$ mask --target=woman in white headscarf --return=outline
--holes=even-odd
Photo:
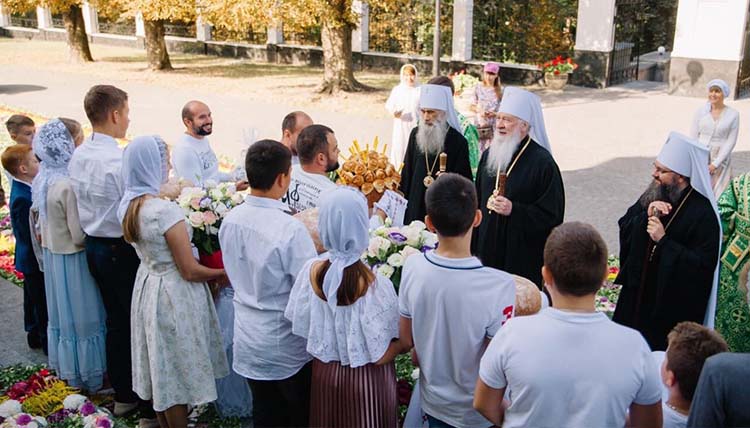
[[[309,425],[314,426],[372,426],[395,427],[397,423],[397,398],[393,358],[403,350],[398,339],[398,305],[396,293],[390,280],[371,271],[360,259],[369,242],[367,205],[366,198],[357,190],[347,187],[339,187],[324,197],[320,206],[319,229],[322,242],[328,252],[307,262],[301,270],[291,292],[285,315],[292,323],[292,333],[307,339],[307,351],[313,356],[312,383]]]
[[[225,270],[203,267],[193,256],[190,243],[192,230],[186,223],[183,211],[176,203],[158,197],[161,186],[166,182],[168,166],[157,139],[151,136],[135,138],[124,151],[122,168],[125,193],[118,210],[118,216],[122,222],[124,238],[134,246],[141,260],[136,279],[131,306],[131,332],[133,379],[133,390],[144,400],[152,400],[161,427],[187,427],[187,405],[198,405],[214,401],[217,397],[215,379],[228,375],[228,366],[214,305],[206,281],[226,281]]]
[[[400,84],[393,88],[386,103],[386,108],[393,117],[393,130],[389,155],[391,163],[397,166],[403,162],[405,152],[411,131],[417,126],[419,96],[420,92],[417,75],[418,76],[416,67],[411,64],[405,64],[400,71]]]
[[[45,276],[45,287],[49,321],[47,334],[49,358],[49,365],[71,386],[93,392],[101,388],[106,367],[106,315],[99,289],[89,271],[85,251],[85,235],[80,225],[76,200],[69,180],[68,165],[74,151],[83,141],[82,125],[71,119],[61,118],[49,121],[40,128],[33,141],[33,151],[41,160],[39,172],[32,184],[33,209],[38,210],[41,231]]]
[[[697,111],[694,117],[691,129],[691,136],[710,149],[710,162],[708,167],[711,174],[711,178],[714,194],[718,198],[728,185],[731,179],[731,170],[730,165],[731,153],[736,144],[739,127],[739,114],[737,110],[724,104],[724,99],[729,96],[730,89],[728,84],[720,79],[714,79],[708,83],[708,102]]]

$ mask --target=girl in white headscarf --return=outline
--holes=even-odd
[[[367,204],[365,197],[357,190],[347,187],[339,187],[324,197],[320,205],[319,228],[321,240],[328,252],[305,263],[291,291],[285,315],[292,323],[292,333],[307,339],[307,351],[313,356],[312,383],[309,425],[314,426],[397,426],[397,399],[393,359],[403,349],[398,339],[398,305],[396,293],[390,280],[371,271],[360,259],[369,242]]]
[[[411,131],[417,126],[419,96],[420,92],[417,75],[418,76],[416,67],[411,64],[405,64],[400,71],[400,84],[393,88],[386,103],[386,108],[393,117],[393,130],[389,155],[391,163],[397,166],[403,162],[405,152]]]
[[[40,128],[33,141],[33,150],[41,161],[39,172],[32,184],[33,208],[39,212],[45,273],[45,284],[48,315],[48,339],[49,365],[57,372],[58,376],[72,386],[93,392],[101,388],[106,365],[106,315],[99,289],[89,271],[85,251],[85,235],[80,225],[76,200],[68,176],[68,164],[76,147],[84,140],[81,125],[72,119],[59,118],[51,120]]]
[[[190,245],[192,230],[186,223],[182,209],[175,203],[158,197],[160,188],[167,178],[164,157],[157,139],[151,136],[135,138],[124,151],[122,168],[125,193],[117,213],[123,224],[124,239],[134,246],[141,260],[136,279],[131,306],[131,332],[133,379],[133,390],[144,400],[152,400],[161,427],[187,427],[187,405],[198,405],[214,401],[217,397],[215,379],[228,375],[228,368],[217,317],[211,295],[205,281],[227,281],[224,270],[201,266],[193,256]]]
[[[731,153],[736,144],[739,127],[739,114],[737,110],[724,104],[724,99],[729,96],[730,89],[728,84],[720,79],[714,79],[708,83],[708,102],[697,111],[694,117],[691,129],[691,136],[710,149],[710,162],[708,167],[711,174],[711,178],[714,194],[718,198],[728,185],[731,179],[731,170],[730,165]]]

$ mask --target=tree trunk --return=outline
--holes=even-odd
[[[93,58],[89,47],[88,38],[85,28],[82,10],[79,5],[72,5],[67,9],[62,11],[62,15],[63,21],[67,36],[67,42],[69,49],[69,56],[72,61],[81,62],[92,62]]]
[[[352,41],[352,25],[333,22],[336,18],[324,17],[321,30],[321,36],[323,51],[324,73],[324,80],[318,88],[317,92],[331,94],[340,91],[354,92],[366,89],[366,87],[354,79],[351,47]]]
[[[145,36],[145,44],[149,66],[150,70],[172,70],[171,64],[164,37],[165,35],[164,20],[144,20]]]

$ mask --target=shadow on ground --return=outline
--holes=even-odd
[[[34,85],[15,85],[12,84],[8,85],[0,85],[0,94],[7,94],[11,95],[23,93],[28,92],[38,91],[42,91],[48,89],[48,88],[44,86]]]

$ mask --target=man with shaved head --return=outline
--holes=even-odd
[[[172,162],[176,176],[190,181],[197,186],[204,186],[207,180],[221,182],[234,181],[231,174],[220,172],[218,158],[209,143],[207,136],[212,133],[213,122],[210,109],[205,103],[198,101],[190,101],[182,108],[182,119],[186,130],[172,149]],[[238,190],[243,190],[248,187],[247,182],[239,180],[236,184]]]
[[[294,165],[299,164],[299,161],[297,149],[297,140],[301,131],[314,123],[310,116],[301,111],[294,111],[285,116],[282,122],[282,137],[280,142],[292,151],[292,164]]]

